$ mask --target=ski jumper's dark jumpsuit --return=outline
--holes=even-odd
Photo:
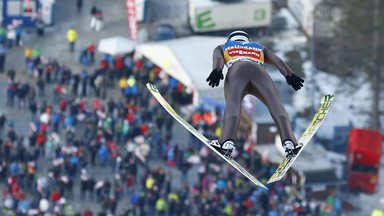
[[[228,140],[235,140],[240,117],[241,106],[243,98],[248,94],[253,95],[262,101],[267,106],[272,117],[278,129],[282,142],[288,139],[297,144],[297,141],[292,131],[291,123],[288,115],[278,96],[277,90],[274,83],[264,67],[264,62],[275,66],[285,77],[293,73],[286,63],[282,60],[269,49],[255,42],[247,42],[229,41],[224,44],[216,47],[213,53],[213,69],[217,69],[221,71],[225,65],[229,68],[225,78],[224,89],[226,104],[224,115],[222,133],[219,139],[220,144]]]

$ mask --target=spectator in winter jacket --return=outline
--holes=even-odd
[[[16,32],[16,46],[22,46],[23,44],[22,38],[21,38],[23,30],[22,32],[22,28],[20,24],[18,24],[15,30]]]
[[[115,74],[118,79],[120,79],[122,76],[124,62],[122,57],[118,56],[115,61],[114,64],[116,74],[115,72]]]
[[[89,208],[87,208],[84,212],[85,213],[82,215],[86,216],[93,216],[92,210],[91,212]]]
[[[89,56],[90,64],[94,64],[94,54],[96,47],[94,43],[95,42],[90,42],[90,43],[87,48],[87,49]]]
[[[77,12],[80,13],[83,5],[83,0],[77,0],[76,3],[77,8]]]
[[[32,101],[29,106],[29,109],[31,113],[31,119],[32,121],[36,121],[37,117],[36,119],[37,111],[37,105],[35,101]]]
[[[0,45],[0,73],[3,73],[4,71],[4,65],[7,53],[6,49],[1,43]]]
[[[3,133],[3,131],[5,124],[7,120],[6,116],[3,112],[3,114],[1,114],[0,119],[0,135],[4,134]]]
[[[100,161],[100,164],[103,168],[106,164],[109,156],[109,151],[106,145],[102,145],[98,151],[98,153]]]
[[[14,103],[14,99],[16,92],[16,88],[14,84],[12,83],[8,85],[7,90],[7,100],[6,105],[12,107],[13,107]]]
[[[9,24],[7,28],[8,28],[7,35],[7,40],[8,46],[6,47],[11,48],[13,47],[13,44],[16,39],[16,31],[15,26],[14,26],[11,24]]]
[[[81,92],[82,97],[86,97],[87,95],[87,85],[90,77],[88,72],[84,69],[81,74],[80,76],[81,84],[81,88],[82,90],[81,89],[82,94]]]
[[[42,55],[42,51],[39,45],[36,45],[32,51],[32,57],[33,59],[37,59],[39,60]],[[39,63],[38,61],[37,63]]]
[[[67,39],[69,43],[69,48],[70,52],[74,52],[75,47],[75,43],[77,39],[78,35],[77,36],[77,32],[72,26],[67,32]]]

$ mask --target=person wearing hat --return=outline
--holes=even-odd
[[[226,44],[218,45],[214,50],[213,55],[213,69],[206,80],[212,88],[219,85],[220,81],[224,79],[222,70],[225,64],[228,69],[224,82],[224,89],[226,104],[223,121],[222,132],[218,140],[213,140],[209,143],[220,152],[225,155],[230,156],[231,152],[235,149],[235,140],[240,117],[241,106],[243,98],[248,94],[253,95],[262,101],[268,108],[271,115],[277,126],[281,139],[284,150],[289,153],[292,153],[301,146],[297,141],[293,133],[291,123],[288,114],[279,99],[277,91],[272,79],[264,67],[264,63],[270,64],[276,67],[286,79],[288,85],[292,86],[296,91],[302,88],[304,80],[293,73],[286,63],[268,48],[258,43],[252,41],[247,33],[243,31],[235,31],[229,34]]]

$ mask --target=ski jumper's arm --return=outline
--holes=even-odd
[[[216,47],[213,52],[213,69],[216,69],[222,71],[223,68],[225,63],[224,59],[223,52],[224,45],[220,45]]]
[[[213,52],[213,69],[212,71],[206,80],[209,84],[208,85],[212,87],[218,86],[220,82],[221,79],[222,81],[224,77],[222,71],[223,68],[225,63],[223,53],[223,45],[220,45],[216,47]]]
[[[264,56],[264,62],[275,66],[281,73],[284,77],[286,77],[294,73],[292,71],[289,67],[284,61],[268,48],[263,46]]]

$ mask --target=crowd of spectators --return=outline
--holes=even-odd
[[[90,74],[85,68],[82,72],[73,71],[65,65],[54,59],[45,58],[37,46],[26,57],[26,66],[30,77],[29,81],[20,82],[16,71],[10,69],[7,73],[6,105],[12,107],[17,106],[21,112],[30,112],[31,122],[28,137],[23,137],[18,128],[18,124],[5,114],[0,117],[1,134],[0,141],[0,181],[3,186],[2,215],[82,215],[87,216],[102,215],[218,215],[339,215],[341,208],[340,200],[331,194],[326,201],[320,201],[306,196],[295,176],[269,186],[270,191],[258,188],[244,178],[235,170],[216,157],[193,136],[181,143],[174,143],[172,131],[174,120],[159,105],[145,88],[147,82],[156,83],[160,91],[171,105],[177,110],[183,105],[191,103],[192,92],[149,61],[142,59],[135,59],[133,55],[121,56],[104,56],[96,70]],[[235,159],[264,183],[277,167],[266,161],[255,151],[247,147],[247,133],[243,132],[239,135]],[[192,114],[189,121],[209,138],[216,138],[220,133],[220,111],[214,113],[199,106],[196,112],[201,114],[210,113],[215,118],[194,118]],[[181,172],[181,185],[175,185],[171,170]],[[73,204],[82,201],[93,202],[93,206],[76,209]],[[197,169],[198,175],[188,172],[194,165]],[[196,184],[189,183],[194,176],[199,176]],[[157,161],[157,166],[150,165],[150,161]],[[53,91],[52,98],[47,96]]]

